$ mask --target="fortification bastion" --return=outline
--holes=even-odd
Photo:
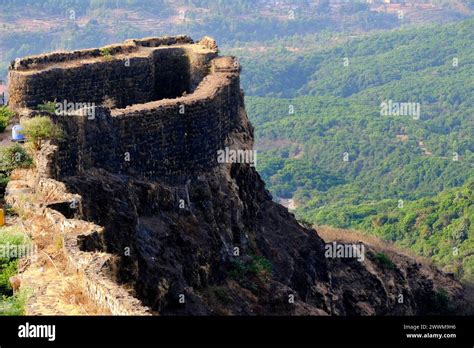
[[[196,43],[187,36],[128,40],[120,45],[113,45],[98,49],[92,49],[28,57],[11,63],[9,76],[10,106],[25,115],[34,113],[38,105],[53,102],[62,105],[88,105],[82,110],[65,111],[54,117],[66,133],[66,140],[60,144],[54,158],[54,166],[52,176],[58,179],[74,175],[89,168],[102,168],[114,173],[140,175],[144,177],[183,181],[191,174],[211,168],[216,164],[216,154],[233,128],[237,126],[239,119],[239,108],[243,105],[239,77],[239,65],[233,57],[219,57],[216,42],[207,37]]]
[[[155,213],[158,208],[180,214],[191,209],[188,190],[189,182],[202,175],[212,176],[216,172],[218,151],[234,143],[235,134],[252,134],[252,128],[247,122],[239,77],[240,66],[234,57],[219,57],[215,40],[206,37],[196,43],[186,36],[126,40],[123,44],[70,52],[60,52],[28,57],[12,62],[9,73],[10,107],[18,113],[20,120],[46,114],[64,131],[63,139],[44,143],[36,155],[34,171],[19,171],[6,188],[6,202],[18,211],[26,212],[35,221],[45,218],[51,222],[50,231],[62,237],[63,251],[72,272],[80,276],[81,286],[88,297],[111,314],[145,315],[153,312],[143,304],[140,290],[119,284],[136,282],[138,275],[133,273],[140,253],[135,245],[142,220]],[[132,258],[123,258],[123,249],[131,249]],[[47,104],[55,105],[56,111],[40,109]],[[177,209],[183,199],[187,200],[186,209]],[[29,308],[28,314],[43,314],[34,308]],[[66,106],[58,113],[58,105]],[[65,108],[73,104],[72,110]]]

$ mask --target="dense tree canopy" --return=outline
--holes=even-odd
[[[474,36],[474,20],[470,19],[460,23],[429,28],[395,31],[357,40],[327,49],[290,56],[286,53],[265,58],[244,60],[244,83],[256,97],[246,97],[247,108],[255,126],[259,155],[258,169],[276,198],[293,198],[299,206],[297,214],[309,222],[364,230],[411,248],[456,271],[460,276],[471,279],[474,268],[472,258],[464,255],[472,249],[473,228],[474,130]],[[414,103],[419,105],[419,117],[413,114],[382,114],[381,104],[388,101],[395,103]],[[452,254],[454,247],[459,249],[459,255]]]

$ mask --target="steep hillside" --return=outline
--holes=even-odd
[[[458,277],[470,282],[474,282],[474,183],[471,182],[458,189],[452,189],[441,193],[431,198],[424,198],[416,201],[408,202],[401,207],[397,207],[397,202],[387,200],[376,203],[357,206],[340,207],[337,211],[325,209],[319,210],[317,219],[323,223],[334,225],[345,225],[365,231],[369,231],[386,240],[392,241],[406,248],[410,248],[418,254],[432,259],[447,271],[455,273]]]
[[[470,19],[459,23],[442,26],[398,31],[373,36],[317,51],[292,54],[282,52],[274,57],[242,60],[244,68],[243,80],[253,93],[261,97],[247,97],[249,115],[256,128],[256,146],[259,151],[258,169],[277,200],[290,200],[298,215],[311,223],[374,230],[385,238],[413,248],[418,252],[454,269],[464,262],[466,269],[457,273],[468,278],[470,263],[449,255],[449,249],[458,245],[450,236],[445,242],[444,238],[459,229],[458,222],[449,229],[450,221],[438,224],[431,221],[422,233],[418,229],[419,218],[414,228],[401,229],[396,220],[381,219],[378,226],[371,226],[374,216],[389,216],[411,211],[398,209],[398,205],[416,207],[426,201],[408,202],[433,196],[443,191],[461,186],[474,178],[474,119],[473,115],[474,65],[474,20]],[[384,113],[382,105],[412,103],[413,110],[405,113]],[[434,198],[432,210],[443,209],[442,198]],[[462,247],[468,254],[473,247],[467,243]]]

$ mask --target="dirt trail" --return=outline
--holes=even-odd
[[[11,132],[13,125],[11,122],[5,129],[4,131],[0,133],[0,147],[7,147],[13,144],[12,140],[11,142],[12,137],[11,136]]]

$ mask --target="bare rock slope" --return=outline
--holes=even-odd
[[[115,267],[117,281],[133,286],[137,297],[160,315],[206,315],[211,314],[242,315],[401,315],[458,313],[464,304],[462,286],[451,277],[434,268],[402,255],[392,255],[389,263],[381,262],[377,256],[378,250],[366,245],[366,257],[363,263],[354,258],[325,258],[325,242],[313,230],[303,227],[287,209],[273,201],[255,169],[247,164],[223,164],[209,172],[190,179],[185,185],[175,186],[128,176],[113,174],[101,169],[91,169],[85,175],[69,177],[65,181],[69,191],[82,195],[84,217],[106,228],[102,237],[93,236],[83,241],[83,247],[90,251],[104,251],[120,256]],[[251,149],[253,144],[253,132],[242,107],[240,125],[226,141],[230,148]]]

